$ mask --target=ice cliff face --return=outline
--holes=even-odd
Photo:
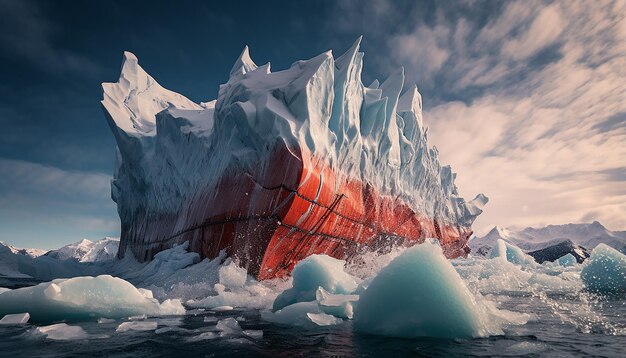
[[[220,178],[235,173],[251,175],[264,170],[262,163],[278,145],[326,160],[337,178],[356,179],[375,188],[380,194],[402,200],[417,212],[440,222],[468,229],[488,199],[481,194],[469,202],[458,196],[451,167],[440,165],[436,148],[427,146],[427,130],[422,121],[422,98],[415,85],[405,86],[404,71],[400,69],[379,85],[378,80],[366,87],[361,81],[363,53],[359,51],[360,38],[346,53],[335,59],[330,50],[306,61],[297,61],[287,70],[271,72],[269,63],[259,67],[253,62],[246,47],[232,69],[228,82],[220,86],[218,99],[198,105],[181,95],[163,88],[139,66],[137,58],[126,51],[119,82],[103,84],[104,98],[101,103],[118,145],[117,167],[112,182],[112,198],[117,203],[122,225],[121,256],[132,241],[161,242],[171,233],[160,233],[161,237],[138,237],[148,223],[162,219],[174,222],[167,230],[181,232],[201,223],[203,214],[189,209],[192,203],[202,199],[208,205],[222,205],[211,201],[216,195],[199,196],[216,191]]]

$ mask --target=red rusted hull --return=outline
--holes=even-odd
[[[367,250],[377,250],[390,244],[409,246],[422,242],[427,237],[439,237],[446,257],[452,258],[464,255],[468,252],[466,243],[471,233],[469,228],[455,226],[417,213],[400,200],[379,194],[371,185],[344,176],[331,170],[325,160],[284,145],[277,145],[267,160],[259,164],[257,173],[243,173],[234,169],[228,171],[215,187],[198,193],[185,204],[185,209],[180,213],[154,216],[137,212],[140,219],[122,229],[122,239],[140,259],[146,260],[175,243],[190,242],[190,249],[212,259],[222,250],[237,258],[248,271],[259,279],[266,279],[288,275],[298,261],[312,254],[325,254],[342,259],[348,259]]]

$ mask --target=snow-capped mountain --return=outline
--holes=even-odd
[[[45,254],[46,256],[60,260],[74,259],[80,262],[94,262],[110,260],[116,257],[119,245],[119,239],[107,237],[95,242],[85,239],[84,239],[75,243],[69,244],[58,249],[49,251]]]
[[[29,248],[18,248],[1,241],[0,240],[0,245],[7,247],[10,251],[14,253],[14,254],[27,256],[33,258],[35,258],[45,254],[48,250]]]
[[[474,237],[468,242],[473,254],[484,255],[488,253],[498,239],[502,239],[515,245],[526,251],[535,251],[559,244],[565,241],[571,241],[573,244],[582,246],[583,248],[591,250],[601,243],[608,245],[622,252],[626,252],[626,232],[622,231],[611,231],[595,220],[593,223],[585,224],[576,224],[550,225],[540,228],[533,228],[529,227],[522,230],[507,229],[495,226],[489,233],[482,237]]]

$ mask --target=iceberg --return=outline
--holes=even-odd
[[[0,294],[0,315],[12,314],[26,312],[30,314],[32,321],[46,322],[64,320],[72,321],[93,320],[100,318],[121,318],[145,314],[150,316],[173,315],[185,314],[185,310],[179,300],[166,300],[161,303],[155,299],[149,298],[127,281],[107,275],[103,275],[95,277],[79,277],[68,279],[60,279],[30,287],[17,289]]]
[[[410,338],[415,337],[460,338],[482,337],[502,333],[500,324],[503,320],[490,313],[490,309],[475,298],[452,265],[444,256],[440,247],[435,244],[425,243],[406,250],[378,273],[367,288],[361,295],[354,313],[354,326],[357,331],[379,335]]]
[[[273,310],[278,310],[297,302],[305,302],[315,300],[318,289],[321,288],[326,292],[339,294],[349,294],[354,292],[358,285],[354,278],[344,271],[345,261],[340,260],[324,255],[312,255],[296,264],[292,273],[292,288],[286,290],[276,297],[273,306]]]
[[[297,262],[313,254],[324,254],[339,259],[347,259],[368,250],[380,250],[390,246],[410,246],[422,242],[425,237],[437,237],[447,257],[464,256],[469,252],[466,243],[471,233],[471,225],[488,199],[483,194],[468,202],[459,196],[451,167],[440,165],[436,148],[429,147],[422,115],[422,98],[416,86],[406,85],[403,69],[399,69],[379,86],[365,87],[361,80],[363,58],[359,38],[346,53],[336,58],[330,50],[308,60],[297,61],[288,69],[272,73],[269,63],[261,66],[254,63],[246,46],[231,71],[228,81],[220,86],[217,99],[197,104],[182,95],[164,88],[140,66],[136,56],[126,51],[118,82],[103,84],[102,108],[117,143],[117,162],[110,193],[117,206],[122,228],[118,257],[123,257],[130,251],[141,262],[152,260],[158,253],[184,242],[202,259],[218,257],[223,250],[254,277],[261,280],[287,276]]]
[[[583,282],[587,288],[591,291],[602,293],[619,293],[626,292],[626,256],[615,249],[604,244],[599,244],[592,252],[590,257],[584,265],[580,275]]]
[[[495,246],[492,249],[490,253],[490,258],[499,258],[518,265],[526,265],[531,266],[535,264],[535,260],[530,256],[525,253],[518,247],[501,239],[498,239]]]

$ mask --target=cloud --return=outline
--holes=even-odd
[[[0,232],[0,240],[34,247],[52,248],[86,236],[96,238],[108,235],[117,235],[119,231],[119,221],[115,215],[115,205],[110,198],[110,176],[101,174],[78,171],[70,171],[30,162],[0,158]]]
[[[554,43],[559,37],[563,30],[560,10],[558,4],[553,4],[541,10],[538,16],[532,22],[527,30],[513,40],[507,42],[503,48],[503,55],[517,61],[526,59],[537,53],[540,50]]]
[[[95,63],[86,57],[71,51],[58,47],[55,43],[54,38],[60,31],[55,25],[46,18],[44,9],[41,5],[30,0],[13,1],[9,0],[0,0],[0,14],[2,18],[0,25],[0,56],[12,56],[14,61],[26,60],[44,70],[51,72],[59,71],[64,72],[79,72],[91,76],[95,76],[101,73],[101,68]]]
[[[484,2],[437,3],[429,18],[413,17],[420,6],[399,12],[387,11],[385,20],[405,23],[391,28],[389,33],[375,35],[378,42],[386,44],[385,60],[373,60],[379,71],[405,64],[408,73],[416,74],[426,105],[424,118],[429,126],[429,140],[439,148],[441,162],[450,164],[458,174],[457,181],[461,194],[468,198],[482,191],[492,199],[474,226],[480,234],[492,226],[538,226],[543,224],[598,220],[613,229],[626,229],[626,183],[624,171],[626,167],[626,80],[626,2],[622,1],[509,1],[487,9]],[[385,19],[365,19],[361,22],[379,23]]]

